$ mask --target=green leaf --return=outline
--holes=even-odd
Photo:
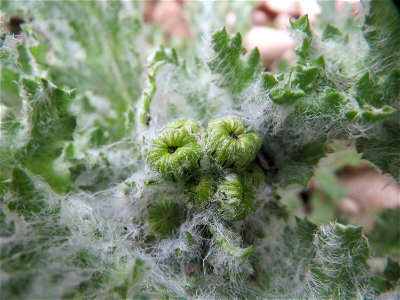
[[[270,287],[278,296],[286,295],[285,298],[300,298],[298,291],[293,289],[292,287],[288,287],[287,282],[293,282],[293,279],[303,282],[308,270],[308,261],[314,256],[315,250],[312,241],[318,226],[305,219],[295,218],[294,222],[289,225],[280,224],[278,225],[285,226],[283,232],[279,234],[279,240],[269,245],[272,249],[260,254],[267,257],[267,263],[261,264],[257,266],[262,272],[266,272],[269,276]],[[273,239],[275,235],[273,231],[278,229],[271,229],[275,226],[266,226],[266,240],[269,236]],[[255,246],[256,252],[259,246],[257,243]],[[272,220],[277,223],[277,218]]]
[[[362,157],[370,161],[380,168],[384,173],[388,173],[397,179],[400,179],[400,156],[398,155],[400,152],[400,132],[398,122],[395,117],[394,120],[390,122],[388,121],[384,122],[377,132],[369,137],[364,137],[356,139],[356,148],[359,153],[362,153]]]
[[[360,115],[360,120],[364,122],[377,122],[387,120],[391,118],[396,112],[396,111],[397,110],[390,106],[386,105],[380,108],[376,108],[370,105],[363,105],[362,108],[361,117]]]
[[[372,231],[369,235],[369,241],[371,245],[374,255],[382,256],[389,255],[394,256],[398,256],[400,252],[400,207],[395,208],[386,210],[378,214],[374,223]]]
[[[278,165],[279,169],[278,173],[274,179],[280,187],[286,187],[292,184],[299,184],[302,186],[306,186],[313,175],[313,171],[311,167],[307,164],[303,163],[299,163],[292,160],[287,160],[289,161],[283,162],[281,166]]]
[[[19,90],[18,84],[19,76],[18,72],[8,68],[6,68],[2,62],[1,67],[2,69],[0,75],[0,83],[1,87],[0,91],[0,95],[2,103],[3,103],[9,107],[15,107],[17,111],[20,107]]]
[[[160,46],[160,47],[155,53],[151,61],[150,65],[151,67],[155,64],[162,61],[167,63],[172,64],[179,66],[180,65],[184,65],[184,64],[180,59],[176,50],[172,48],[173,49],[162,47],[164,46]]]
[[[299,161],[301,160],[306,163],[313,165],[317,164],[320,159],[324,156],[326,152],[326,148],[325,145],[319,142],[312,142],[307,144],[301,149],[297,155],[296,154],[295,160]]]
[[[382,102],[383,94],[380,87],[373,78],[370,72],[368,70],[364,75],[359,78],[354,87],[355,93],[356,93],[356,97],[360,105],[367,104],[379,106],[383,104]]]
[[[318,161],[326,154],[326,148],[324,144],[319,142],[311,142],[298,149],[292,150],[290,154],[286,153],[281,157],[279,152],[275,161],[278,173],[270,179],[281,187],[285,187],[292,184],[299,184],[306,187],[314,172],[314,168]],[[288,155],[290,159],[287,158]]]
[[[368,7],[369,11],[365,17],[363,30],[364,36],[369,45],[369,64],[375,68],[377,72],[383,74],[387,73],[394,68],[399,68],[400,64],[400,21],[398,13],[398,9],[395,5],[395,2],[388,0],[374,0],[368,2]]]
[[[361,227],[353,226],[346,226],[335,222],[328,225],[322,225],[317,231],[313,242],[315,249],[315,256],[310,262],[310,270],[306,280],[307,286],[308,297],[317,298],[328,298],[347,299],[356,297],[358,291],[367,289],[371,284],[370,279],[366,276],[359,276],[362,274],[367,274],[369,269],[367,262],[370,256],[367,239],[363,236]]]
[[[330,88],[325,90],[324,91],[322,95],[322,100],[327,110],[331,110],[338,114],[340,113],[340,107],[344,102],[343,96],[337,91],[333,89]]]
[[[270,91],[269,96],[274,103],[287,105],[294,104],[296,101],[305,96],[305,92],[303,90],[299,89],[294,89],[287,86],[282,88],[280,87],[274,88]]]
[[[273,74],[266,72],[267,73],[263,73],[263,87],[268,90],[271,89],[278,84],[278,81]]]
[[[215,237],[215,243],[220,246],[223,251],[229,256],[243,259],[247,259],[251,255],[253,251],[253,244],[243,249],[240,244],[241,244],[240,237],[237,236],[236,232],[229,230],[226,228],[218,228],[218,230],[212,227],[210,229]]]
[[[14,194],[14,196],[8,204],[9,209],[16,212],[26,218],[32,217],[40,212],[46,208],[45,193],[44,191],[37,187],[37,185],[34,181],[33,177],[25,170],[21,168],[13,168],[12,173],[11,190]]]
[[[307,35],[311,35],[311,31],[308,15],[304,15],[296,19],[292,18],[291,20],[290,18],[290,23],[292,30],[299,31]]]
[[[128,289],[137,284],[141,281],[145,273],[148,268],[143,260],[139,258],[136,258],[133,264],[133,266],[130,264],[123,266],[116,270],[112,273],[111,280],[112,290],[116,292],[118,295],[124,299],[126,299],[128,295],[127,296]]]
[[[338,28],[332,24],[327,24],[322,34],[322,40],[337,39],[341,38],[342,36],[342,34]]]
[[[155,65],[147,76],[147,81],[141,97],[139,101],[139,117],[138,119],[140,120],[141,126],[149,126],[150,124],[151,119],[150,112],[152,100],[156,91],[156,85],[155,78],[157,70],[161,67],[162,63],[162,62],[157,65]]]
[[[17,118],[10,108],[0,105],[1,120],[0,121],[0,133],[1,137],[0,150],[0,162],[1,160],[0,169],[0,178],[3,180],[7,180],[9,177],[9,170],[15,163],[15,161],[18,156],[18,150],[25,142],[24,136],[20,134],[22,127],[21,120]]]
[[[16,227],[15,221],[13,220],[8,221],[7,215],[4,211],[3,208],[0,208],[0,237],[3,238],[9,237],[13,235],[15,233]]]
[[[244,248],[237,247],[232,245],[228,242],[227,241],[223,241],[222,243],[221,241],[221,246],[225,253],[230,256],[237,257],[243,259],[248,258],[246,257],[250,256],[253,251],[253,247],[252,245],[248,247]]]
[[[52,79],[65,85],[75,87],[80,91],[94,91],[98,95],[106,98],[114,112],[123,113],[138,98],[140,91],[139,75],[142,70],[139,57],[139,49],[135,48],[135,40],[139,33],[141,27],[138,19],[139,15],[134,11],[139,9],[138,4],[128,5],[122,1],[114,1],[105,5],[99,2],[87,2],[83,3],[75,2],[51,3],[39,2],[32,9],[35,13],[35,22],[41,25],[53,38],[52,48],[55,58],[48,63]],[[63,22],[63,27],[55,26],[58,22]]]
[[[304,260],[310,259],[314,253],[313,240],[316,230],[317,232],[318,227],[314,224],[306,219],[301,219],[296,217],[295,220],[296,222],[294,227],[286,227],[284,233],[283,237],[286,245],[289,249],[293,249],[293,255],[296,255],[295,260],[299,261]],[[296,247],[293,245],[296,244]]]
[[[398,98],[400,94],[400,69],[394,69],[393,71],[389,73],[387,77],[385,77],[382,83],[384,96],[385,100],[385,104],[391,104],[396,101],[396,98]]]
[[[76,124],[75,118],[69,111],[69,107],[75,96],[75,91],[62,89],[43,78],[36,80],[26,78],[22,78],[21,87],[23,98],[25,126],[24,132],[28,132],[28,141],[22,159],[23,164],[32,172],[43,177],[55,190],[61,192],[66,190],[69,185],[68,172],[54,165],[55,160],[61,155],[62,149],[67,141],[72,140]]]
[[[310,37],[307,36],[303,38],[302,42],[295,50],[296,56],[298,57],[299,63],[306,64],[307,60],[309,60],[311,57],[313,53],[313,49],[312,42]]]
[[[298,87],[303,90],[304,90],[308,89],[311,84],[315,81],[321,71],[321,67],[308,67],[300,65],[295,67],[292,76],[291,84],[292,84],[296,87]]]
[[[218,85],[227,89],[234,93],[238,93],[242,91],[254,77],[258,75],[261,70],[260,54],[257,48],[250,51],[242,57],[243,52],[241,35],[238,33],[231,37],[230,38],[225,28],[213,33],[211,39],[211,46],[214,52],[213,57],[209,60],[208,65],[212,73],[219,75],[217,82]]]
[[[395,285],[398,281],[399,283],[400,275],[400,264],[397,262],[389,258],[387,260],[387,264],[384,271],[384,276],[388,281],[394,283]]]

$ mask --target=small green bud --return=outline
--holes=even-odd
[[[242,220],[246,219],[254,207],[255,197],[255,193],[252,186],[251,181],[244,177],[234,173],[230,173],[223,179],[218,187],[216,195],[218,201],[217,205],[217,209],[222,216],[224,218],[228,220]]]
[[[169,128],[161,132],[163,133],[153,140],[153,143],[147,155],[147,162],[162,175],[163,178],[167,180],[173,180],[180,179],[184,176],[199,168],[200,160],[203,156],[203,152],[195,136],[191,134],[186,128],[179,129]]]
[[[203,174],[195,178],[194,178],[188,182],[188,188],[186,192],[189,201],[196,205],[201,205],[205,204],[210,200],[211,200],[216,190],[216,186],[215,179],[211,175],[207,174]]]
[[[244,167],[254,160],[256,153],[261,145],[261,139],[259,135],[246,127],[241,119],[234,116],[214,120],[209,123],[206,132],[206,147],[208,156],[219,165],[223,167],[243,168]]]
[[[167,125],[168,128],[179,129],[183,129],[181,128],[187,129],[190,133],[195,134],[200,132],[200,128],[201,128],[199,123],[190,119],[182,118],[183,119],[178,119],[172,122]]]
[[[171,234],[175,229],[179,227],[183,220],[183,211],[179,205],[179,204],[171,200],[158,200],[158,201],[150,205],[147,212],[147,218],[150,225],[153,230],[157,234],[161,236],[165,236]]]

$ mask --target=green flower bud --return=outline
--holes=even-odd
[[[168,128],[181,129],[187,129],[190,133],[195,134],[200,132],[201,127],[199,123],[190,119],[182,118],[183,119],[178,119],[172,122],[167,125]]]
[[[165,236],[171,234],[175,229],[179,227],[183,220],[183,211],[177,203],[171,200],[158,200],[158,201],[150,205],[147,212],[148,213],[147,218],[150,225],[153,230],[157,234],[161,236]]]
[[[209,122],[206,133],[206,147],[208,156],[216,163],[224,167],[243,168],[255,159],[256,151],[261,147],[261,139],[259,135],[253,131],[248,129],[240,118],[233,116],[214,120]]]
[[[178,129],[168,128],[162,132],[162,134],[153,140],[153,143],[147,155],[147,162],[156,170],[160,173],[164,179],[174,181],[181,178],[185,175],[199,168],[200,163],[203,153],[201,148],[197,141],[195,136],[191,134],[185,129]]]
[[[252,186],[251,181],[244,177],[234,173],[230,173],[223,179],[218,187],[216,195],[218,200],[217,209],[224,218],[228,220],[242,220],[246,219],[254,207],[255,197],[255,193]]]
[[[201,205],[205,204],[210,200],[211,200],[216,190],[216,186],[215,179],[211,175],[207,174],[203,174],[195,178],[194,178],[188,182],[188,188],[186,192],[189,201],[196,205]]]

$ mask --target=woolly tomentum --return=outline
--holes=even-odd
[[[211,200],[216,190],[216,186],[215,179],[211,175],[207,174],[203,174],[189,181],[188,185],[188,189],[186,191],[187,196],[189,201],[196,205],[201,205],[206,203]]]
[[[186,174],[198,169],[200,160],[203,154],[201,147],[197,142],[196,137],[183,128],[179,129],[169,128],[164,130],[161,135],[154,139],[150,150],[147,156],[147,162],[155,169],[160,172],[163,178],[169,180],[174,180],[182,178]]]
[[[219,165],[226,167],[242,168],[254,160],[256,151],[261,147],[261,140],[259,135],[253,131],[248,129],[240,118],[233,116],[214,120],[209,122],[206,133],[206,147],[208,156]]]
[[[154,232],[161,236],[165,236],[172,233],[174,229],[178,228],[181,223],[183,219],[183,212],[179,205],[175,202],[171,200],[158,200],[158,201],[150,205],[147,212],[148,214],[147,218],[150,225]]]
[[[250,181],[246,178],[240,175],[234,173],[230,173],[222,180],[219,186],[216,195],[217,201],[217,209],[224,218],[228,220],[245,220],[252,210],[253,210],[255,198],[255,193],[252,185]]]

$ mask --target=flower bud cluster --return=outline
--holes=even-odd
[[[170,123],[153,141],[146,158],[148,163],[165,181],[180,182],[185,186],[185,194],[188,204],[197,207],[204,207],[211,202],[222,219],[229,221],[245,220],[254,209],[256,181],[251,170],[255,166],[249,167],[250,163],[254,160],[261,143],[261,137],[238,117],[230,116],[209,121],[204,135],[200,124],[192,120],[182,119]],[[183,208],[173,200],[163,199],[155,202],[149,207],[147,220],[154,232],[162,236],[168,235],[178,228],[183,219]]]

